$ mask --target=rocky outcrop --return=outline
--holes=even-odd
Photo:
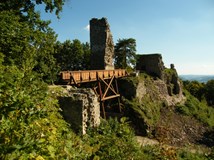
[[[105,69],[110,70],[114,69],[113,61],[114,53],[114,45],[112,35],[110,30],[110,26],[106,18],[98,19],[94,18],[90,20],[90,35],[91,55],[91,69]]]
[[[154,83],[154,85],[157,91],[157,96],[161,101],[165,102],[167,106],[174,106],[179,103],[183,103],[185,99],[184,94],[183,96],[182,91],[179,90],[179,93],[174,94],[170,92],[169,91],[168,83],[167,85],[164,81],[160,80],[155,80]],[[181,83],[178,81],[176,81],[176,83]]]
[[[165,81],[160,79],[156,79],[146,74],[141,74],[136,77],[132,77],[124,78],[119,81],[119,86],[120,94],[125,98],[122,98],[125,103],[125,115],[129,117],[132,122],[132,124],[135,129],[136,133],[140,135],[147,136],[153,134],[156,126],[160,118],[162,108],[168,107],[172,108],[177,105],[185,102],[185,97],[182,93],[182,89],[178,94],[169,95],[168,90],[168,85]]]
[[[166,68],[163,63],[161,54],[149,54],[145,55],[138,55],[137,63],[136,66],[136,70],[140,72],[141,73],[145,73],[157,80],[159,79],[165,82],[162,84],[159,83],[158,85],[161,86],[162,90],[166,88],[168,93],[164,94],[165,95],[173,96],[174,95],[180,95],[181,93],[181,89],[182,87],[178,77],[177,71],[176,70],[174,64],[172,64],[170,65],[170,69]],[[156,81],[159,82],[161,81]]]
[[[151,77],[148,77],[146,78],[142,76],[143,77],[133,77],[121,79],[119,82],[119,88],[121,95],[130,100],[134,98],[136,98],[143,102],[144,98],[144,97],[149,96],[154,100],[161,101],[167,105],[169,106],[173,106],[179,103],[180,103],[184,102],[185,98],[186,97],[182,94],[182,90],[180,90],[178,94],[174,94],[170,95],[168,90],[168,84],[163,80],[159,79],[155,80]],[[181,82],[177,81],[175,82],[179,83]]]

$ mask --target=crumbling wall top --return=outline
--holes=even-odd
[[[162,55],[158,53],[154,53],[156,54],[148,54],[142,55],[138,55],[138,61],[137,59],[136,69],[140,71],[145,72],[155,77],[157,77],[163,80],[164,76],[163,78],[163,73],[165,66],[164,68],[164,64],[162,60]]]
[[[108,19],[104,17],[100,19],[96,18],[92,18],[90,21],[90,25],[95,25],[101,27],[101,26],[106,27],[108,27],[109,29],[110,26],[107,20]]]

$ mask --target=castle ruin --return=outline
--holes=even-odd
[[[166,86],[167,84],[168,94],[171,96],[175,94],[176,95],[181,93],[181,85],[179,81],[179,76],[178,78],[177,72],[173,64],[170,65],[170,71],[167,72],[167,68],[165,67],[163,62],[162,59],[162,55],[160,54],[148,54],[144,55],[138,55],[137,60],[136,66],[136,70],[141,71],[139,72],[144,72],[150,75],[155,78],[158,78],[165,82]]]
[[[149,54],[145,55],[138,55],[138,59],[136,65],[136,70],[139,70],[140,72],[144,72],[154,77],[158,77],[158,78],[163,80],[164,78],[164,73],[163,73],[165,66],[164,68],[164,63],[163,63],[161,54]]]
[[[95,18],[94,18],[90,20],[90,34],[91,54],[91,69],[101,70],[99,69],[113,70],[114,68],[113,62],[114,52],[114,45],[112,35],[110,31],[110,26],[106,18],[99,19]]]

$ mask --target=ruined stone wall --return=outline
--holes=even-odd
[[[105,69],[109,70],[114,69],[113,61],[114,51],[114,45],[112,35],[110,31],[110,27],[108,23],[106,18],[98,19],[94,18],[90,20],[90,35],[91,55],[91,69]]]
[[[138,58],[136,66],[136,70],[139,70],[141,72],[145,72],[150,75],[154,77],[157,77],[163,80],[164,78],[164,73],[163,73],[165,66],[164,68],[164,63],[163,63],[161,54],[150,54],[146,55],[138,55]]]
[[[146,55],[138,55],[137,63],[135,68],[141,72],[144,72],[152,76],[153,77],[157,77],[162,80],[167,87],[169,96],[177,95],[181,94],[182,87],[180,83],[178,75],[176,70],[174,64],[171,64],[170,69],[167,69],[164,65],[161,54],[150,54]]]
[[[178,94],[179,94],[183,91],[180,90],[182,90],[182,86],[179,80],[179,78],[176,70],[173,63],[172,65],[171,63],[171,67],[170,69],[166,69],[164,75],[164,80],[167,85],[168,89],[168,91],[169,95]]]
[[[100,123],[100,105],[98,99],[98,98],[92,89],[78,89],[66,88],[66,92],[67,92],[64,96],[60,96],[59,99],[59,103],[62,110],[63,115],[66,121],[71,124],[71,127],[78,132],[81,130],[82,134],[85,134],[86,132],[87,127],[95,127],[99,125]]]
[[[119,90],[121,95],[127,99],[132,100],[136,98],[141,101],[145,101],[144,100],[149,97],[152,99],[150,100],[162,102],[169,106],[173,106],[177,104],[182,103],[185,101],[185,98],[182,92],[182,88],[180,88],[180,92],[178,94],[174,94],[170,95],[168,89],[168,84],[163,80],[159,79],[155,80],[151,78],[145,78],[141,77],[137,76],[139,77],[125,78],[120,79],[118,84],[119,86]]]

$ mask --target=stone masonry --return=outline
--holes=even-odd
[[[136,70],[141,71],[139,72],[144,72],[152,76],[152,77],[159,78],[161,81],[162,79],[163,85],[161,86],[166,85],[167,87],[169,97],[170,96],[182,94],[181,89],[182,87],[176,70],[174,64],[171,64],[170,66],[170,70],[165,67],[163,62],[161,54],[149,54],[145,55],[138,55],[137,63],[136,66]],[[165,87],[161,87],[159,88],[163,88]],[[168,73],[167,71],[168,69]]]
[[[72,129],[73,129],[77,132],[81,131],[82,134],[86,134],[86,131],[88,127],[95,127],[99,125],[100,123],[100,104],[97,96],[92,89],[88,88],[81,89],[77,89],[69,88],[69,86],[63,91],[67,94],[64,95],[59,97],[59,102],[60,106],[62,109],[62,113],[65,119],[68,123],[70,123]]]
[[[112,35],[110,31],[110,27],[106,18],[98,19],[94,18],[90,20],[90,36],[91,54],[91,69],[103,69],[110,70],[114,69],[113,61],[114,53],[114,45]]]
[[[145,72],[150,75],[154,77],[157,77],[163,80],[164,78],[164,63],[163,63],[161,54],[150,54],[146,55],[138,55],[138,58],[136,66],[136,70],[139,70],[141,72]]]

